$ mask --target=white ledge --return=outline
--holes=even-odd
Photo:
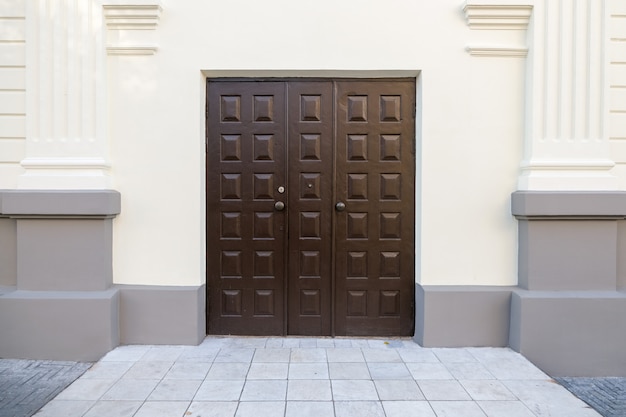
[[[159,48],[155,45],[147,45],[145,46],[136,46],[126,47],[108,46],[106,49],[108,55],[118,55],[131,56],[135,55],[139,56],[144,55],[155,55]]]
[[[21,161],[21,166],[28,169],[106,169],[110,168],[110,164],[103,158],[94,157],[76,158],[53,158],[31,157]]]
[[[487,30],[526,30],[531,16],[533,6],[529,5],[488,4],[476,2],[467,2],[463,9],[464,11],[468,26],[472,29]]]
[[[607,159],[570,160],[548,160],[543,159],[539,160],[523,161],[519,167],[524,171],[533,170],[550,171],[555,170],[562,171],[599,170],[611,170],[615,165],[614,161]]]
[[[494,47],[472,46],[467,46],[466,50],[470,55],[480,57],[526,57],[528,52],[528,48],[522,47]]]

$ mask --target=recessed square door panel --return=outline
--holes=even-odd
[[[219,79],[207,81],[207,331],[212,334],[277,335],[347,335],[370,336],[410,335],[413,331],[414,251],[415,117],[415,81],[406,79],[365,80],[361,79]]]

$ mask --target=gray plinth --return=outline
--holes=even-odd
[[[85,361],[95,361],[119,344],[118,314],[119,306],[119,293],[115,288],[105,291],[90,291],[86,292],[70,291],[64,292],[42,291],[13,291],[0,296],[0,356],[7,358]]]
[[[197,345],[202,341],[205,335],[205,297],[206,291],[205,286],[146,286],[118,285],[121,292],[120,325],[121,344],[178,344]]]
[[[112,220],[120,211],[120,194],[112,190],[2,190],[0,194],[0,235],[2,248],[7,250],[2,256],[8,262],[0,270],[0,285],[7,286],[0,299],[0,356],[4,357],[59,360],[95,360],[119,344],[119,291],[112,288]],[[10,277],[13,270],[16,276]]]
[[[426,347],[499,346],[508,346],[510,299],[513,287],[480,286],[426,286],[416,285],[416,326],[414,340],[419,344]]]
[[[516,290],[512,297],[511,320],[511,347],[522,354],[551,376],[626,376],[626,319],[626,293],[611,291],[603,292],[588,291],[574,292],[536,291]]]
[[[552,376],[626,376],[626,362],[623,355],[626,350],[626,293],[622,292],[626,283],[626,228],[623,221],[626,216],[626,191],[520,191],[512,194],[512,212],[519,222],[519,252],[518,261],[519,287],[512,296],[511,309],[510,345]]]

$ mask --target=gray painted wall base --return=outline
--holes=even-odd
[[[17,280],[17,223],[15,219],[5,218],[0,217],[0,285],[9,286],[16,286]]]
[[[195,287],[155,286],[143,286],[117,285],[121,292],[120,315],[120,330],[121,344],[178,344],[197,345],[205,338],[205,306],[206,290],[204,285]]]
[[[523,355],[551,376],[626,376],[626,293],[616,291],[598,292],[587,291],[583,292],[529,291],[517,290],[513,293],[511,307],[511,332],[510,341],[511,347]]]
[[[46,291],[11,291],[0,295],[0,357],[9,358],[85,361],[95,361],[119,344],[118,314],[119,304],[119,291],[114,289],[103,291],[91,291],[87,292],[71,291],[62,292]]]
[[[496,347],[508,346],[510,299],[513,287],[507,287],[445,286],[423,286],[416,284],[416,326],[414,340],[422,346],[429,347],[498,346]]]

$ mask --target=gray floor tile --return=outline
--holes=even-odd
[[[117,379],[85,379],[79,378],[55,398],[59,400],[99,400],[117,381]]]
[[[465,348],[465,350],[474,356],[478,361],[483,362],[488,362],[493,360],[506,359],[518,359],[522,356],[520,354],[514,351],[509,348],[497,347],[478,347],[476,348]]]
[[[480,363],[478,362],[469,363],[449,363],[445,364],[446,367],[455,379],[464,380],[492,380],[496,378]]]
[[[336,417],[386,417],[381,403],[377,401],[335,401],[335,413]]]
[[[402,362],[402,360],[398,353],[395,349],[383,349],[363,348],[362,352],[367,362]]]
[[[220,349],[221,348],[229,345],[231,337],[223,336],[218,336],[212,335],[206,337],[198,347],[205,348],[216,348]]]
[[[175,362],[164,377],[166,379],[174,379],[178,380],[181,379],[185,380],[196,379],[203,380],[206,376],[212,364],[208,362]]]
[[[289,370],[288,379],[329,379],[328,364],[325,362],[321,363],[289,363]]]
[[[194,401],[238,401],[241,395],[245,380],[242,379],[238,380],[205,380],[201,385],[195,395]]]
[[[372,379],[376,380],[381,379],[412,379],[412,375],[407,368],[404,363],[386,363],[368,362],[367,365]]]
[[[334,401],[368,401],[372,400],[377,401],[379,398],[374,384],[372,381],[362,380],[332,380],[331,382],[333,397]]]
[[[224,348],[218,353],[214,360],[215,363],[250,363],[252,359],[256,349],[250,348]]]
[[[478,401],[478,405],[482,408],[487,417],[536,417],[522,402],[518,401]]]
[[[448,370],[444,364],[438,363],[407,363],[406,365],[413,378],[417,380],[425,380],[429,379],[438,380],[451,380],[455,378],[452,375]]]
[[[245,379],[250,365],[249,363],[213,363],[205,379],[215,379],[219,380],[236,379]]]
[[[140,401],[98,401],[83,417],[132,417],[143,403]]]
[[[461,416],[466,417],[486,417],[486,415],[476,403],[472,401],[431,401],[430,404],[438,417],[457,417]]]
[[[159,380],[136,379],[122,378],[102,396],[102,400],[117,400],[140,401],[145,401],[159,383]]]
[[[332,400],[332,394],[329,380],[291,380],[288,382],[287,393],[287,400],[289,401],[293,400],[300,401],[328,401]]]
[[[113,361],[102,361],[97,363],[96,363],[88,370],[83,374],[82,378],[87,379],[119,379],[130,369],[134,362],[126,361],[121,362]]]
[[[109,352],[102,358],[101,357],[100,361],[129,361],[134,362],[139,360],[150,350],[151,346],[145,345],[128,345],[124,346],[120,346]]]
[[[243,402],[239,404],[237,411],[235,415],[237,417],[283,417],[285,412],[285,402],[271,402]]]
[[[326,350],[327,354],[328,362],[340,362],[344,363],[349,362],[366,362],[360,348],[330,348]]]
[[[334,339],[334,347],[337,348],[351,348],[355,347],[358,348],[358,346],[353,346],[352,340],[348,338],[344,338],[338,337]]]
[[[266,337],[236,337],[231,339],[231,346],[235,348],[265,348],[268,338]]]
[[[300,346],[300,338],[286,337],[288,338],[283,339],[283,348],[299,348]]]
[[[267,349],[257,349],[254,355],[253,359],[253,363],[257,362],[268,363],[276,363],[274,362],[288,363],[290,359],[291,353],[291,349],[283,348],[271,348]]]
[[[592,409],[585,403],[569,393],[564,387],[551,380],[517,380],[513,381],[502,381],[511,392],[516,396],[535,414],[540,417],[549,416],[559,416],[578,417],[599,416],[599,414]]]
[[[179,362],[187,362],[198,363],[205,362],[209,363],[213,362],[218,353],[220,349],[215,347],[206,347],[202,346],[185,347],[185,348],[177,360]]]
[[[185,416],[185,413],[190,404],[188,401],[146,401],[139,409],[133,417],[181,417]]]
[[[404,362],[429,363],[440,363],[439,358],[433,353],[431,349],[418,348],[420,349],[398,349],[398,352]]]
[[[389,348],[402,347],[401,343],[393,339],[369,339],[368,342],[368,346],[369,348],[380,349],[385,349]]]
[[[332,338],[317,338],[316,343],[317,341],[317,347],[320,348],[334,348],[335,346],[334,339]]]
[[[368,366],[365,362],[361,363],[341,363],[329,363],[328,365],[331,379],[371,379]]]
[[[395,401],[401,400],[404,401],[411,401],[425,400],[424,396],[420,390],[417,384],[414,380],[376,380],[375,384],[380,400]]]
[[[293,363],[299,363],[322,362],[327,363],[326,349],[322,348],[294,348],[291,352],[291,356],[290,361]]]
[[[244,386],[240,401],[284,401],[286,398],[287,384],[287,380],[263,380],[253,381],[247,380]]]
[[[383,401],[382,403],[387,417],[436,417],[436,416],[429,403],[425,401]]]
[[[427,400],[432,401],[468,401],[472,399],[458,381],[452,380],[422,380],[417,382],[419,387]]]
[[[477,362],[477,360],[469,351],[462,348],[433,348],[432,351],[439,359],[443,363],[458,363]]]
[[[171,362],[176,361],[180,357],[183,352],[185,348],[182,346],[153,346],[141,357],[140,361],[148,361]]]
[[[496,380],[461,380],[460,382],[472,398],[473,400],[496,401],[513,401],[518,400],[516,396],[512,394],[510,390],[501,382]]]
[[[209,402],[193,401],[189,407],[185,417],[234,417],[236,411],[238,406],[238,402],[221,402],[213,401]]]
[[[283,338],[279,337],[275,337],[277,338],[268,338],[266,342],[266,349],[273,348],[283,348]]]
[[[185,380],[165,379],[160,382],[153,391],[148,398],[148,401],[186,401],[190,402],[194,397],[198,389],[202,382],[201,380]]]
[[[62,400],[54,399],[43,407],[40,411],[35,414],[36,417],[82,417],[95,403],[95,401],[73,400]]]
[[[247,379],[287,379],[288,373],[289,368],[287,363],[254,363],[253,361],[248,372]]]
[[[300,348],[318,348],[317,343],[317,339],[315,338],[303,338],[301,339],[300,340]]]
[[[347,339],[351,342],[351,347],[360,348],[369,348],[369,341],[366,339],[354,338],[350,338],[352,339]]]
[[[125,378],[140,379],[162,379],[167,373],[173,365],[173,361],[141,361],[135,363],[124,375]]]
[[[507,359],[496,359],[482,362],[489,372],[494,375],[497,379],[506,380],[546,380],[550,379],[547,375],[529,362],[520,356],[515,358]]]
[[[285,417],[334,417],[335,415],[333,402],[329,401],[299,401],[293,402],[287,402]]]

